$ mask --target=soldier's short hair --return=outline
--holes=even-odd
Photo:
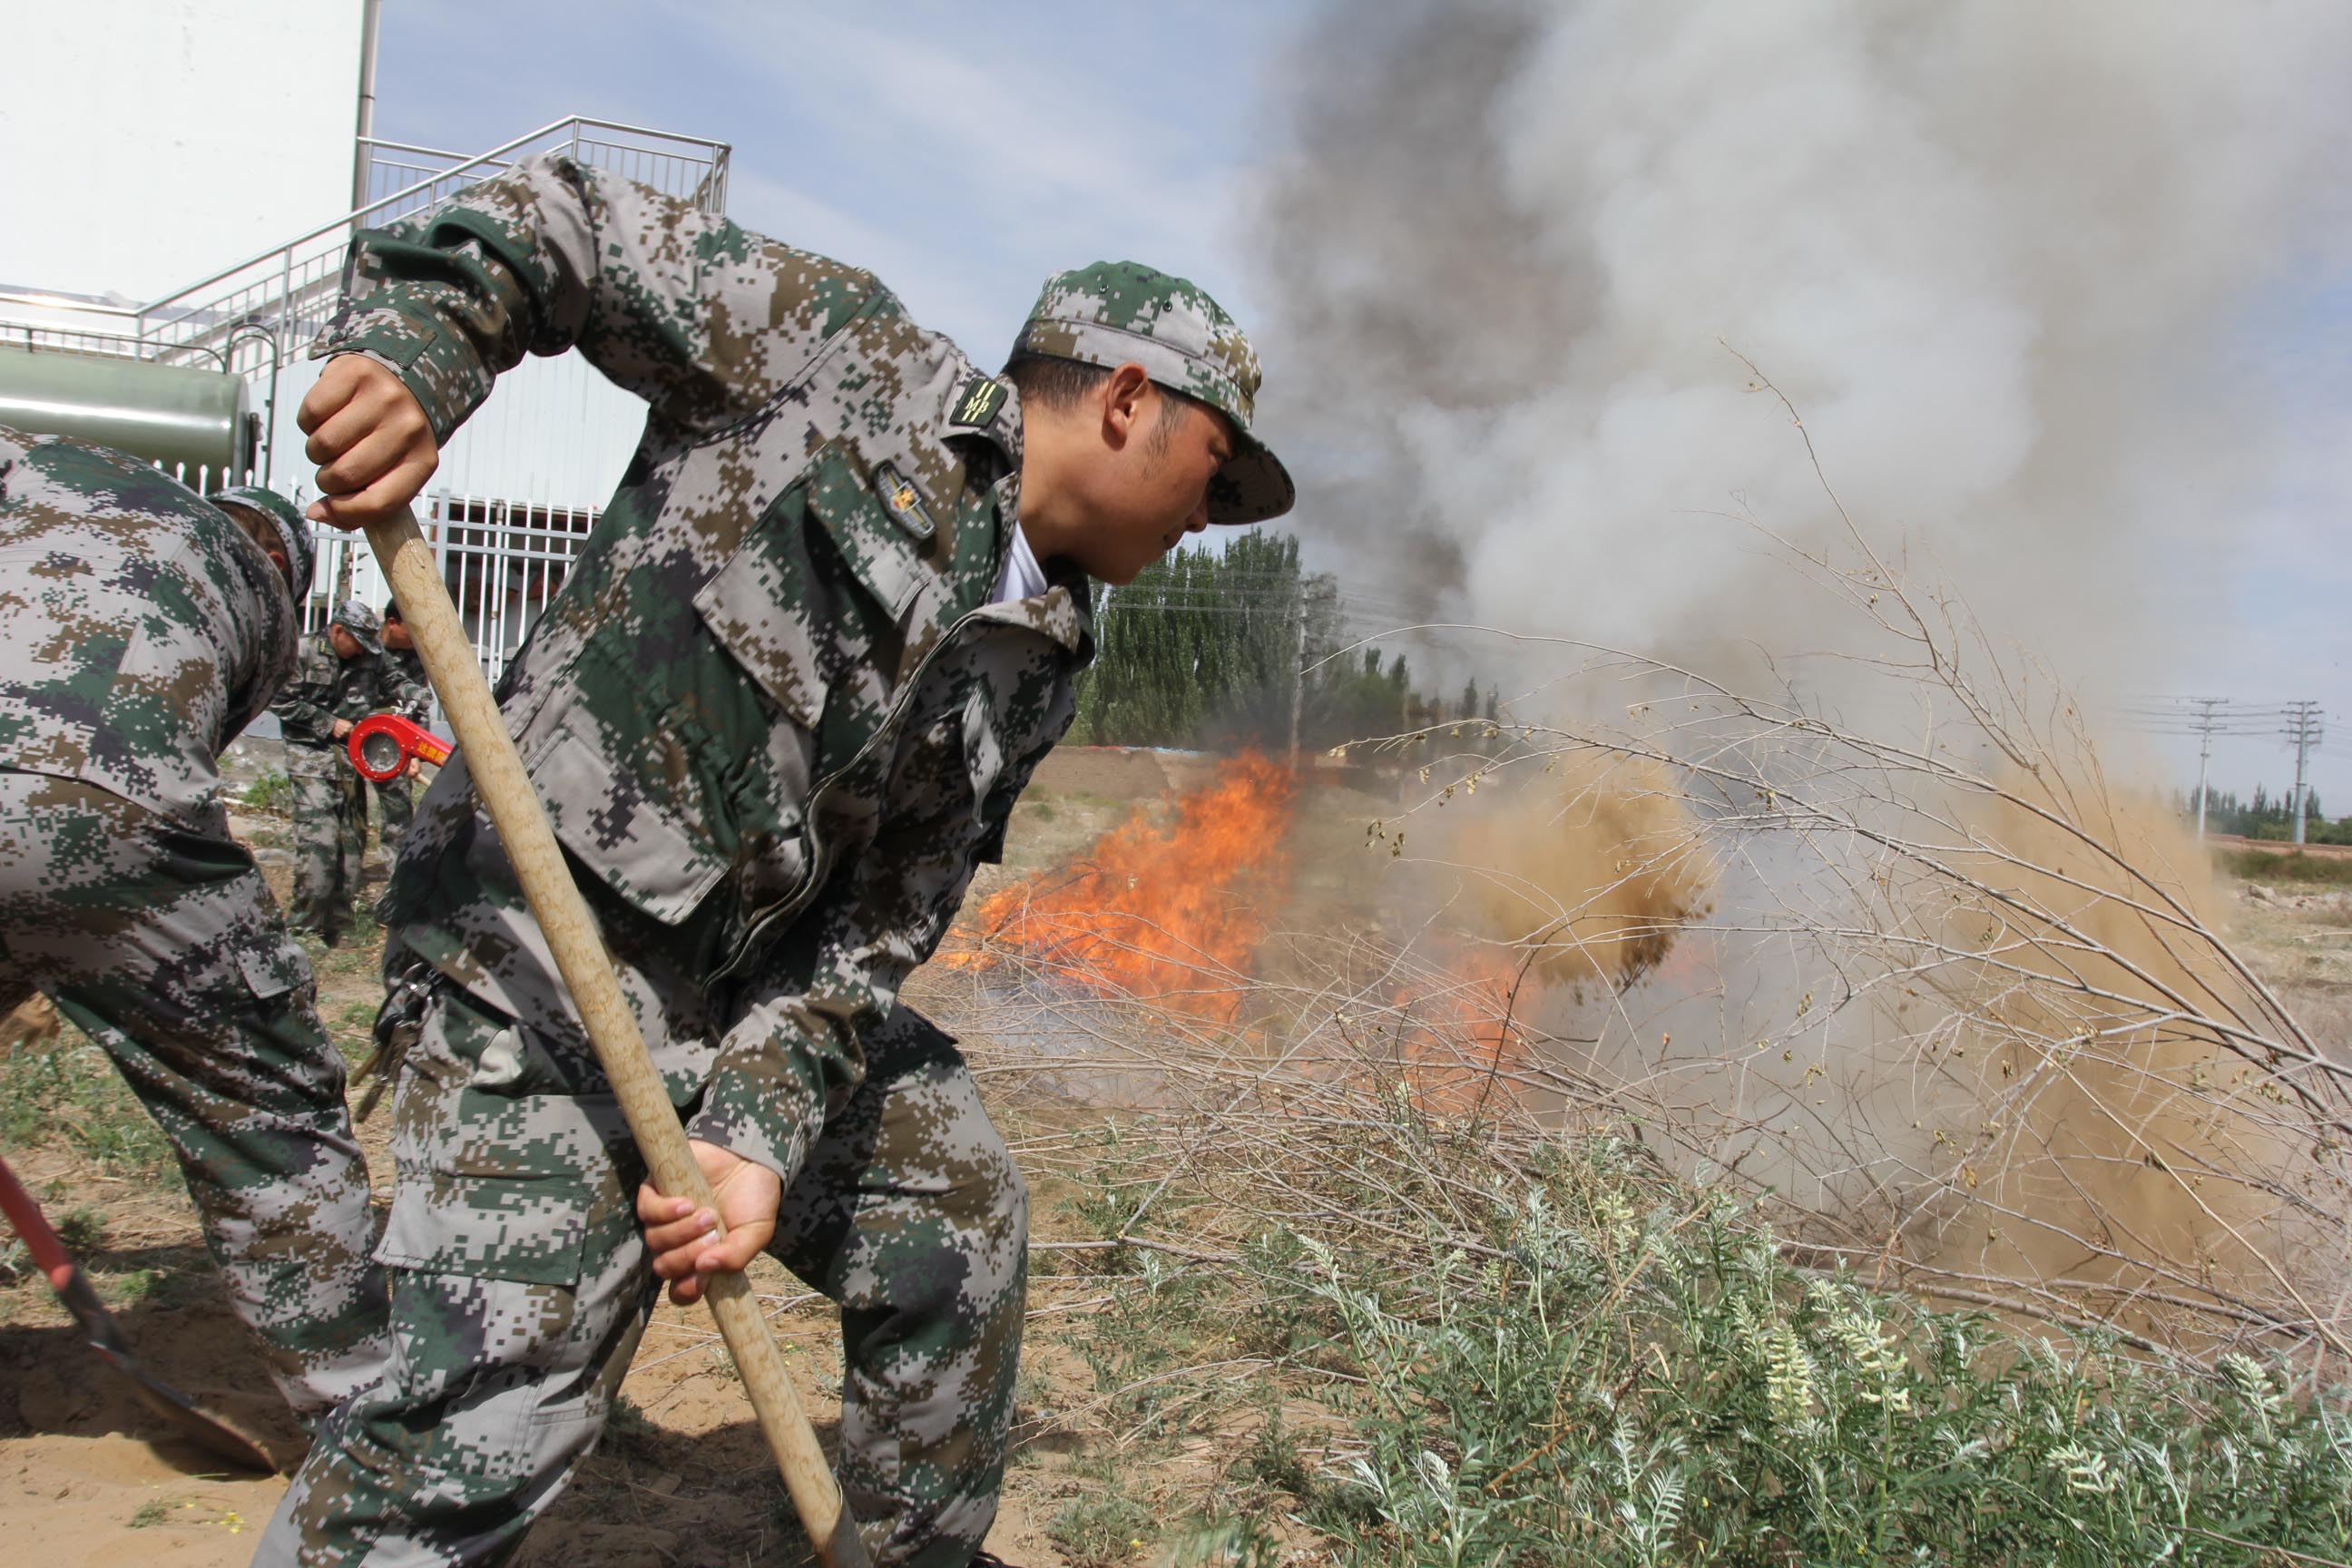
[[[1112,374],[1114,367],[1023,351],[1014,353],[1002,374],[1013,384],[1024,408],[1036,407],[1061,412],[1076,405]],[[1160,413],[1148,439],[1155,450],[1165,448],[1186,405],[1208,406],[1189,395],[1154,381],[1163,396]]]

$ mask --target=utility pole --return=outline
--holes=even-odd
[[[2316,747],[2317,704],[2248,704],[2228,698],[2197,698],[2179,696],[2127,697],[2114,712],[2124,726],[2146,733],[2196,737],[2199,742],[2198,836],[2201,842],[2209,829],[2210,759],[2216,736],[2251,736],[2273,733],[2272,726],[2284,721],[2288,740],[2294,740],[2298,713],[2307,709],[2313,728],[2309,746]]]
[[[352,206],[355,213],[367,205],[374,108],[377,49],[381,16],[381,0],[363,0],[362,10],[362,48],[357,102]]]
[[[2190,721],[2200,740],[2196,839],[2201,844],[2206,834],[2210,764],[2217,710],[2226,703],[2227,699],[2195,699],[2190,701],[2200,710]]]
[[[1288,753],[1292,765],[1296,767],[1298,756],[1307,632],[1304,596],[1297,603],[1297,626],[1293,665],[1294,673],[1289,716]]]
[[[2286,737],[2296,749],[2295,779],[2291,805],[2292,841],[2298,847],[2305,843],[2307,761],[2310,752],[2320,744],[2323,728],[2318,702],[2305,700],[2288,703]]]

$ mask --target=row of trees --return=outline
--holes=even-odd
[[[2289,840],[2293,838],[2292,791],[2273,797],[2259,784],[2249,799],[2225,790],[2208,791],[2206,826],[2210,832],[2264,840]],[[2352,816],[2332,823],[2326,819],[2315,791],[2309,793],[2305,808],[2307,842],[2324,844],[2352,844]],[[2193,822],[2197,805],[2193,793],[2182,798],[2183,816]]]
[[[1416,692],[1404,654],[1384,658],[1376,647],[1339,653],[1348,645],[1343,600],[1335,577],[1302,571],[1296,537],[1252,531],[1231,535],[1221,551],[1179,550],[1146,569],[1131,585],[1107,590],[1097,622],[1097,659],[1079,682],[1073,742],[1194,748],[1251,743],[1276,749],[1288,745],[1295,716],[1299,744],[1316,748],[1465,717],[1495,716],[1497,695],[1472,681],[1452,703]]]

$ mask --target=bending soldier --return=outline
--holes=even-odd
[[[345,1106],[343,1063],[316,1018],[312,977],[247,851],[230,837],[215,755],[260,710],[294,665],[298,637],[292,587],[310,578],[309,531],[289,502],[264,489],[229,489],[207,500],[138,460],[79,442],[0,428],[0,599],[10,632],[0,659],[0,1015],[37,988],[105,1050],[170,1140],[238,1314],[262,1337],[272,1374],[298,1414],[314,1416],[375,1376],[384,1353],[385,1289],[373,1263],[368,1178]]]
[[[326,628],[304,644],[297,671],[277,705],[292,791],[295,852],[291,924],[335,948],[351,926],[352,903],[362,886],[366,827],[366,784],[345,754],[344,741],[356,721],[373,712],[396,709],[422,720],[430,694],[408,681],[385,656],[376,612],[355,599],[338,606]]]
[[[336,1413],[270,1529],[263,1557],[313,1564],[500,1561],[593,1442],[659,1285],[683,1301],[765,1248],[841,1305],[845,1370],[839,1465],[845,1495],[879,1563],[961,1568],[990,1529],[1004,1461],[1025,1283],[1025,1189],[950,1038],[896,1002],[902,980],[933,951],[1034,767],[1071,721],[1073,678],[1091,656],[1087,574],[1121,584],[1208,521],[1252,522],[1289,507],[1288,476],[1247,431],[1259,366],[1233,321],[1192,284],[1132,264],[1101,265],[1051,279],[1003,377],[982,373],[867,274],[766,240],[631,183],[559,156],[533,160],[354,248],[344,308],[317,352],[334,355],[302,410],[329,521],[350,527],[384,515],[416,493],[445,440],[524,353],[580,352],[652,407],[624,485],[500,685],[502,706],[721,1204],[717,1216],[653,1194],[495,836],[455,758],[422,801],[383,906],[400,946],[431,969],[396,1094],[397,1192],[383,1246],[404,1358],[395,1376]]]

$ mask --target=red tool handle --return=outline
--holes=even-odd
[[[48,1279],[54,1289],[61,1294],[68,1289],[76,1271],[59,1237],[50,1226],[36,1201],[15,1176],[4,1160],[0,1160],[0,1208],[23,1242],[36,1264]]]

